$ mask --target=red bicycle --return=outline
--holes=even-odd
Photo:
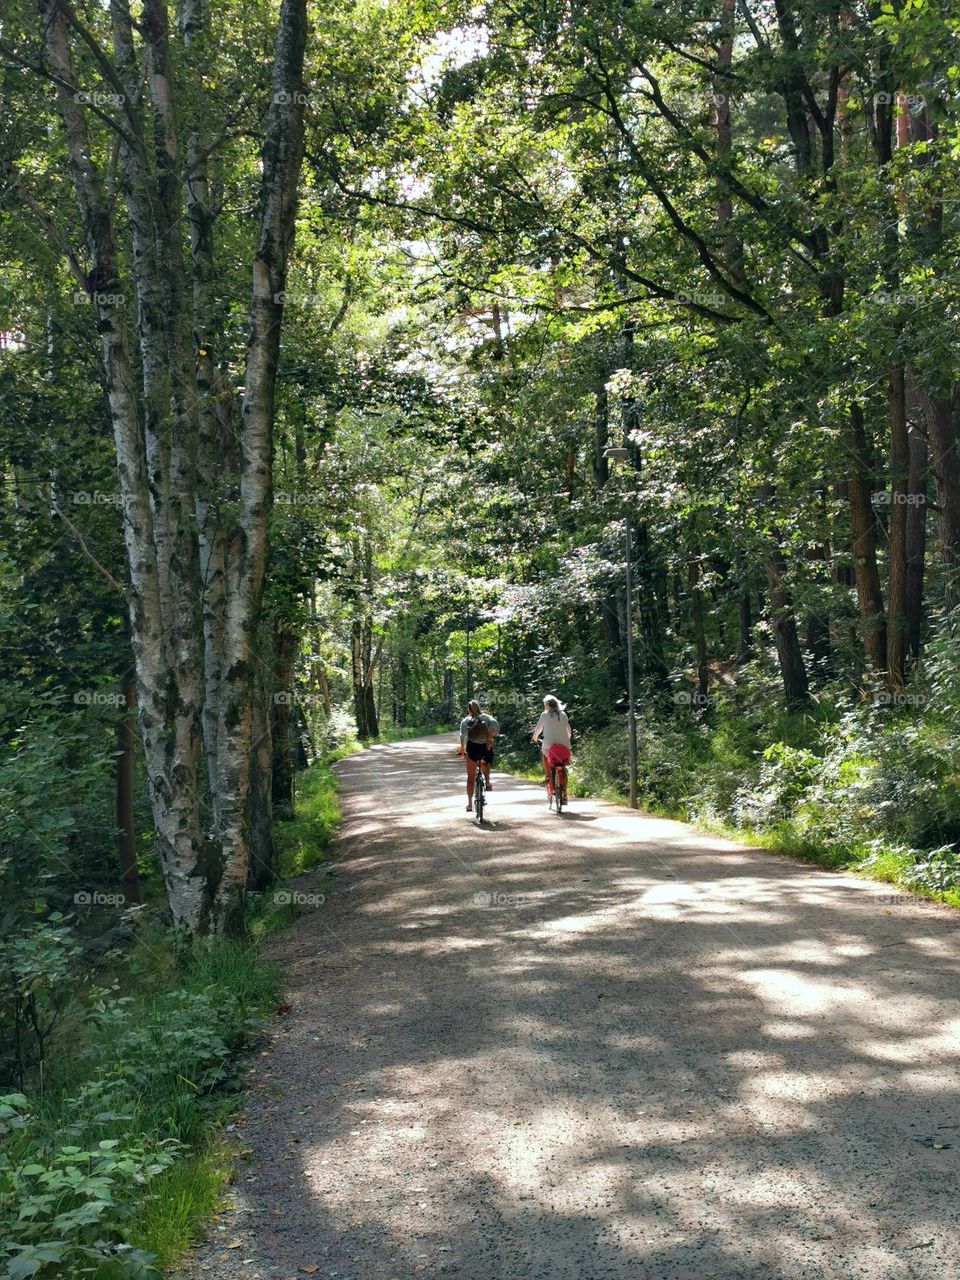
[[[548,748],[546,754],[550,772],[548,786],[548,808],[554,811],[559,815],[568,801],[568,776],[567,767],[571,759],[570,750],[561,744],[556,744]]]

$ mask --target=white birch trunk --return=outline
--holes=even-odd
[[[272,81],[272,95],[263,147],[259,229],[254,261],[250,335],[247,350],[242,414],[239,519],[227,544],[225,568],[226,598],[217,745],[219,838],[221,871],[215,906],[217,924],[231,928],[239,919],[248,872],[250,851],[247,803],[251,762],[253,647],[259,616],[268,545],[268,526],[272,497],[272,435],[282,307],[288,258],[294,235],[297,197],[304,142],[302,69],[306,37],[306,0],[282,0]]]
[[[116,447],[130,582],[131,637],[137,673],[137,698],[159,858],[175,923],[195,930],[203,918],[205,894],[199,868],[201,845],[196,782],[197,700],[183,694],[180,681],[185,676],[188,691],[191,677],[189,643],[182,631],[171,631],[169,612],[163,607],[171,598],[171,560],[168,542],[161,532],[168,520],[165,498],[169,487],[161,448],[150,451],[141,420],[125,303],[128,296],[119,278],[114,228],[102,178],[94,162],[83,109],[68,87],[58,88],[58,104],[64,125],[68,162],[83,221],[87,248],[93,266],[89,278],[101,339],[106,385]],[[68,22],[56,0],[40,0],[39,11],[45,34],[47,61],[63,87],[75,84]],[[136,231],[133,268],[137,284],[141,327],[146,316],[156,318],[156,306],[149,278],[157,269],[149,244],[149,227],[142,225]],[[134,137],[132,144],[124,143],[125,182],[139,217],[144,214],[143,202],[145,152]],[[152,365],[149,397],[143,397],[148,413],[152,408],[160,338],[151,330],[146,353]],[[136,103],[131,100],[128,114],[135,119]]]

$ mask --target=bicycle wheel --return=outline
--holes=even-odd
[[[551,765],[549,770],[548,797],[548,811],[553,809],[555,805],[556,785],[556,769]]]
[[[476,772],[474,788],[474,801],[475,819],[478,824],[482,823],[483,819],[485,796],[485,790],[482,770],[478,761]]]
[[[556,812],[560,814],[567,800],[567,777],[565,768],[561,766],[556,770],[554,787],[555,791]]]

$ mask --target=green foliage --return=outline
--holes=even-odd
[[[0,756],[0,882],[4,889],[4,910],[31,908],[37,898],[64,910],[78,885],[90,890],[110,881],[115,860],[110,801],[113,726],[101,706],[78,707],[68,704],[64,693],[58,693],[37,704],[7,696],[3,710],[15,725]]]
[[[0,1079],[14,1081],[22,1089],[27,1073],[45,1066],[48,1040],[74,996],[74,976],[70,969],[82,951],[62,914],[52,913],[47,920],[35,921],[0,940]]]
[[[908,886],[938,894],[943,894],[951,890],[960,890],[960,856],[955,845],[946,845],[925,854],[919,853],[915,855],[911,865],[904,870],[903,880]]]
[[[234,1173],[238,1155],[237,1144],[228,1142],[219,1134],[215,1134],[203,1147],[179,1160],[158,1177],[154,1186],[154,1194],[140,1205],[136,1218],[128,1227],[128,1240],[132,1246],[153,1254],[155,1266],[165,1273],[179,1263],[184,1252],[200,1239]]]
[[[280,874],[282,878],[298,875],[323,861],[340,818],[336,781],[329,764],[331,756],[316,761],[298,776],[295,815],[292,819],[275,824],[275,836],[279,857]],[[333,759],[348,753],[346,744],[341,744],[341,748],[333,753]]]
[[[18,1121],[17,1140],[0,1149],[0,1227],[4,1228],[0,1256],[4,1280],[89,1275],[127,1280],[160,1280],[149,1253],[126,1244],[128,1228],[144,1199],[150,1197],[152,1181],[175,1161],[180,1145],[173,1139],[152,1142],[129,1138],[102,1139],[89,1149],[70,1144],[28,1143],[32,1122],[22,1093],[0,1098],[0,1116],[8,1127]]]
[[[46,1090],[33,1115],[23,1093],[0,1102],[0,1122],[6,1130],[0,1166],[0,1230],[9,1277],[98,1275],[153,1280],[160,1275],[152,1256],[159,1251],[166,1262],[198,1230],[223,1180],[224,1159],[215,1157],[207,1139],[211,1124],[229,1108],[237,1080],[237,1054],[259,1034],[265,1011],[278,1000],[278,976],[249,944],[226,942],[207,946],[178,961],[171,938],[151,933],[130,956],[129,968],[143,986],[137,994],[121,994],[117,984],[76,994],[87,1003],[84,1021],[71,1027],[71,1052],[50,1055],[59,1068],[48,1075]]]

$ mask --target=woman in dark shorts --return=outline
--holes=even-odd
[[[472,798],[477,764],[482,768],[487,789],[491,790],[490,769],[494,759],[493,740],[500,727],[494,717],[483,711],[479,702],[473,699],[468,705],[467,713],[460,725],[460,744],[458,754],[465,758],[467,773],[467,812],[472,812]]]

